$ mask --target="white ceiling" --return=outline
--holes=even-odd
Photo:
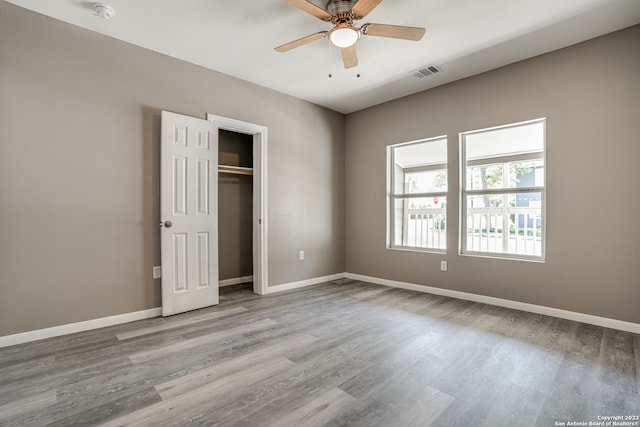
[[[8,0],[13,3],[63,21],[291,95],[343,113],[351,112],[450,82],[640,23],[640,0],[385,0],[358,24],[367,22],[424,27],[428,30],[420,42],[363,36],[358,44],[359,67],[348,70],[343,69],[339,51],[333,47],[331,54],[328,40],[324,39],[285,53],[274,52],[274,47],[315,32],[329,29],[330,25],[280,0],[181,0],[169,1],[147,0],[105,0],[117,13],[110,21],[95,16],[92,2],[77,0]],[[412,76],[412,71],[433,63],[443,70],[439,74],[419,79]],[[321,7],[323,0],[311,0]]]

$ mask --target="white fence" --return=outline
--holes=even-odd
[[[540,208],[522,207],[508,207],[507,209],[499,208],[469,208],[467,218],[466,250],[477,252],[502,253],[535,256],[542,256],[542,231],[541,212]]]
[[[466,244],[466,251],[492,253],[501,253],[534,256],[542,256],[542,231],[541,212],[540,208],[520,207],[510,207],[506,209],[500,208],[469,208],[466,225],[467,229]],[[427,209],[407,209],[407,214],[403,222],[405,239],[404,246],[440,249],[446,249],[446,221],[445,208],[429,208]]]
[[[412,247],[446,249],[446,218],[445,209],[441,208],[427,208],[423,209],[407,209],[407,217],[404,223],[404,234],[407,240],[405,244]]]

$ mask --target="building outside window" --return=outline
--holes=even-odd
[[[446,220],[447,190],[447,137],[438,137],[424,140],[394,145],[387,147],[388,173],[388,248],[431,251],[443,253],[446,249],[446,234],[447,224]]]
[[[545,251],[545,118],[531,121],[493,128],[461,133],[461,253],[504,257],[533,260],[543,260]]]

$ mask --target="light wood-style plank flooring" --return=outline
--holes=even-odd
[[[557,426],[556,422],[595,422],[602,416],[640,416],[640,335],[498,307],[354,281],[342,280],[262,297],[245,290],[222,293],[220,305],[167,318],[156,318],[0,349],[0,426],[294,426]]]

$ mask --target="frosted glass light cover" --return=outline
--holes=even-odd
[[[338,47],[342,48],[349,47],[356,43],[358,39],[358,31],[351,27],[339,27],[332,30],[330,34],[330,39],[333,44]]]

